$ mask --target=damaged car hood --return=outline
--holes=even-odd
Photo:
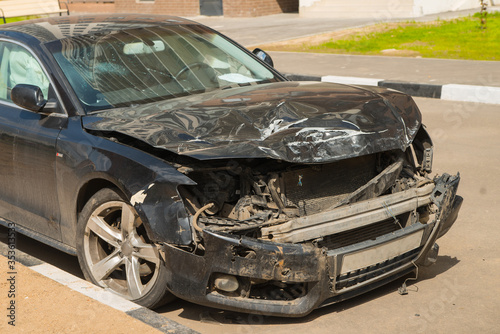
[[[134,107],[110,109],[83,117],[83,127],[91,131],[119,133],[145,142],[154,147],[202,160],[230,158],[269,158],[302,163],[328,162],[395,149],[405,150],[413,139],[421,124],[421,115],[412,98],[404,94],[377,87],[358,87],[327,83],[301,82],[280,82],[213,91]]]

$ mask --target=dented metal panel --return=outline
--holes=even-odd
[[[83,119],[84,127],[88,130],[120,133],[143,141],[152,146],[202,160],[229,158],[269,158],[302,163],[328,162],[395,149],[406,151],[421,125],[421,114],[410,96],[379,89],[373,91],[363,88],[326,83],[279,82],[212,92],[130,108],[121,108],[96,113]]]

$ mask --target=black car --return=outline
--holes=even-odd
[[[14,222],[18,231],[77,257],[87,280],[152,309],[176,297],[197,303],[232,310],[282,316],[304,316],[314,309],[349,298],[415,271],[417,267],[435,262],[438,250],[435,240],[447,232],[456,219],[463,199],[456,194],[460,175],[431,176],[433,146],[412,97],[399,92],[376,87],[290,81],[273,69],[270,57],[260,49],[253,53],[206,26],[176,17],[144,17],[137,15],[114,15],[49,18],[3,25],[0,29],[0,222],[4,225]]]

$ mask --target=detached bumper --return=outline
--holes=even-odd
[[[279,316],[296,317],[305,316],[316,308],[341,301],[375,288],[407,274],[415,269],[413,263],[421,265],[426,263],[428,254],[435,252],[434,244],[437,238],[448,231],[456,219],[463,199],[456,195],[460,175],[454,176],[444,175],[435,181],[436,185],[430,196],[430,200],[439,208],[433,221],[427,224],[416,223],[378,238],[331,250],[321,249],[309,243],[300,244],[280,243],[205,231],[204,236],[206,251],[203,256],[197,256],[169,245],[164,246],[166,264],[169,275],[168,287],[173,294],[183,299],[200,304],[228,310]],[[214,288],[214,278],[221,274],[235,276],[240,284],[239,290],[232,293],[224,293]],[[268,289],[264,295],[254,295],[249,291],[263,282],[272,282],[274,289]]]

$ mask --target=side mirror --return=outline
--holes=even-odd
[[[37,112],[51,113],[55,111],[57,107],[57,102],[53,101],[49,101],[45,100],[42,92],[40,87],[32,85],[26,84],[17,84],[11,91],[11,98],[14,103],[19,106],[28,110],[32,111]]]
[[[252,51],[252,53],[255,55],[260,59],[272,67],[274,67],[274,64],[272,59],[270,55],[264,51],[259,48],[257,48]]]

